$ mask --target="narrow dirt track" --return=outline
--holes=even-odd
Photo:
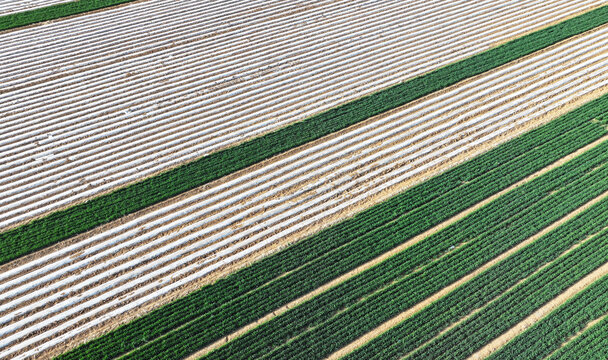
[[[335,286],[373,267],[419,242],[455,223],[500,197],[514,189],[521,186],[558,167],[603,142],[608,140],[608,135],[586,146],[499,192],[483,201],[417,236],[390,251],[322,286],[310,293],[289,303],[263,318],[235,332],[188,357],[188,360],[194,360],[231,340],[244,334],[251,329],[280,315],[290,309],[301,304]],[[504,253],[470,275],[422,302],[415,307],[392,319],[340,350],[330,355],[327,359],[337,359],[353,351],[428,305],[496,263],[529,244],[573,217],[599,200],[598,198],[571,214],[509,251]]]
[[[542,307],[503,334],[489,343],[469,358],[471,360],[484,359],[490,356],[491,354],[523,332],[532,325],[540,320],[565,303],[570,299],[601,278],[608,275],[608,263],[606,263],[573,285],[561,294],[553,299]]]
[[[607,192],[587,203],[561,219],[547,227],[537,234],[533,236],[488,262],[473,272],[457,281],[411,308],[386,322],[328,357],[328,359],[338,359],[360,347],[389,330],[434,302],[438,300],[490,268],[529,245],[540,238],[566,223],[602,200],[608,197],[608,192]],[[608,136],[599,140],[542,170],[521,181],[500,193],[505,193],[530,181],[546,172],[559,166],[602,142],[608,140]],[[492,342],[495,346],[490,347],[490,343],[476,354],[481,357],[470,357],[474,359],[484,358],[490,355],[489,349],[495,350],[510,340],[509,335],[505,334]],[[459,215],[458,218],[462,218],[476,209],[481,207],[476,206]],[[440,227],[432,232],[425,236],[429,236],[438,231],[444,227]],[[448,221],[452,223],[452,218]],[[572,250],[570,248],[566,253]],[[486,200],[484,203],[490,202]]]

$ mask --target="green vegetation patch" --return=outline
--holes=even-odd
[[[78,0],[49,6],[11,14],[0,16],[0,31],[12,29],[37,23],[61,18],[104,8],[130,2],[135,0]]]
[[[522,280],[532,275],[541,267],[554,261],[574,245],[579,244],[587,238],[604,230],[608,223],[608,200],[605,200],[507,258],[427,307],[418,313],[346,356],[348,360],[360,360],[376,358],[401,358],[415,350],[476,309],[481,308],[501,295]],[[513,359],[517,358],[534,359],[532,352],[537,352],[543,347],[510,346],[514,349],[507,352],[508,356],[499,358]],[[527,337],[522,337],[521,342],[531,343]],[[539,341],[546,341],[543,345],[550,344],[549,338],[545,338]]]
[[[608,175],[608,157],[604,157],[602,170],[595,171],[588,168],[586,162],[576,162],[564,167],[578,174],[577,178],[567,176],[554,179],[548,174],[504,196],[465,219],[409,248],[394,257],[266,323],[208,355],[203,359],[323,359],[390,319],[426,299],[433,294],[474,271],[487,262],[505,252],[608,189],[608,180],[601,180]],[[428,359],[444,358],[448,352],[444,350],[458,343],[452,341],[445,345],[429,347],[432,357],[425,353],[417,358]],[[138,359],[171,359],[168,350],[153,347],[154,351],[136,351],[142,354]],[[427,255],[446,245],[450,246],[444,255],[437,253],[432,258]],[[524,205],[530,198],[535,198],[527,208],[519,211],[509,204]],[[512,216],[499,223],[492,218],[506,213]],[[184,340],[173,343],[172,351],[179,349]],[[473,347],[463,343],[460,347],[467,351]],[[489,331],[481,334],[487,337],[497,333]],[[449,357],[459,358],[460,354],[455,351]],[[427,260],[418,264],[412,263],[420,259]],[[604,146],[602,151],[608,151],[608,146]],[[487,324],[479,319],[479,325]]]
[[[603,316],[608,313],[608,276],[604,276],[579,293],[514,339],[488,358],[491,360],[523,358],[524,359],[543,359],[554,353],[555,358],[568,352],[570,348],[586,339],[594,330],[588,332],[574,341],[571,346],[560,349],[561,345],[582,331],[590,322]],[[579,356],[570,356],[564,358],[577,359],[583,359],[585,354]],[[605,337],[608,333],[605,329],[601,334]],[[604,219],[604,226],[608,225],[608,220]],[[598,351],[593,355],[600,355]],[[607,357],[606,352],[602,356]]]
[[[608,358],[608,317],[606,317],[580,335],[576,337],[554,353],[547,359],[552,360],[564,359],[565,360],[575,359],[580,360],[603,360]],[[595,308],[590,311],[596,313],[598,309]],[[600,285],[605,284],[604,280]],[[607,289],[603,289],[605,292]]]

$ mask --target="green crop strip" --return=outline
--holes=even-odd
[[[608,5],[509,42],[500,46],[392,87],[367,96],[231,148],[217,152],[158,175],[75,206],[62,210],[0,234],[0,264],[7,262],[98,226],[147,207],[207,183],[291,149],[335,132],[473,76],[487,71],[608,22]]]
[[[122,4],[134,1],[135,0],[78,0],[30,10],[17,13],[9,14],[0,17],[0,31],[8,30],[41,22],[48,21],[79,14],[104,8]]]
[[[608,200],[604,200],[588,210],[497,264],[447,295],[365,345],[346,356],[345,359],[352,359],[401,358],[433,338],[455,322],[491,301],[523,279],[529,276],[542,266],[553,261],[572,246],[603,229],[608,222]],[[532,359],[525,356],[521,358]]]
[[[344,222],[302,241],[287,249],[181,299],[61,356],[65,359],[101,359],[119,356],[192,320],[208,329],[206,338],[196,346],[202,346],[252,321],[385,252],[431,227],[606,134],[605,128],[589,121],[605,112],[608,107],[608,97],[602,97],[546,125],[502,145],[489,152],[407,191]],[[392,230],[385,228],[395,223],[402,232],[399,236],[386,237],[386,241],[379,243],[374,238]],[[446,244],[440,251],[446,251],[451,245]]]
[[[422,243],[406,250],[395,257],[368,271],[356,276],[289,312],[253,330],[244,336],[211,354],[206,358],[213,359],[242,359],[261,358],[269,349],[288,340],[295,335],[326,320],[337,312],[351,306],[361,298],[379,290],[391,283],[405,276],[414,278],[418,275],[411,272],[420,266],[427,266],[423,273],[428,274],[434,266],[433,261],[441,258],[440,263],[453,263],[452,254],[448,254],[446,258],[442,258],[446,248],[468,242],[476,243],[478,239],[492,240],[492,233],[514,221],[513,217],[522,206],[530,205],[537,197],[529,194],[529,189],[522,188],[518,193],[504,198],[489,209],[485,209],[491,216],[485,216],[481,211]],[[208,327],[193,323],[167,337],[158,340],[128,355],[124,359],[142,359],[146,358],[161,359],[180,358],[188,354],[179,352],[180,348],[188,351],[207,336],[210,332]],[[563,186],[560,178],[546,181],[545,187],[539,186],[538,197],[546,196],[547,192],[555,191]],[[398,237],[400,232],[394,226],[386,232],[373,237],[376,243],[381,243],[385,237]],[[574,176],[583,176],[587,163],[577,171],[569,171]],[[183,341],[184,335],[198,333],[197,339]],[[296,353],[284,353],[280,350],[279,357],[292,358]],[[316,358],[316,356],[308,353],[301,356]],[[608,144],[601,150],[608,151]],[[604,159],[608,164],[608,155]]]
[[[506,331],[584,277],[605,263],[608,256],[608,249],[605,245],[608,238],[608,231],[603,233],[584,243],[558,261],[545,268],[474,315],[428,345],[417,351],[405,359],[427,359],[440,357],[446,359],[465,359],[493,339]]]
[[[463,239],[464,245],[417,272],[409,274],[413,262],[426,255],[412,247],[379,265],[256,328],[245,335],[204,357],[208,359],[244,359],[248,358],[265,359],[314,359],[323,358],[388,320],[473,271],[483,264],[528,238],[573,210],[597,196],[608,188],[608,166],[606,157],[600,170],[589,170],[586,163],[578,163],[580,167],[564,166],[579,175],[571,183],[562,185],[558,179],[549,180],[552,176],[544,176],[517,191],[501,198],[517,202],[525,201],[528,196],[546,196],[488,233],[477,235],[473,229],[481,224],[487,228],[493,227],[493,221],[480,221],[471,217],[454,225],[452,233],[465,232],[467,236]],[[149,353],[155,359],[168,359],[172,355],[160,352],[155,354]],[[498,205],[489,212],[512,211]],[[441,231],[435,237],[452,239]],[[380,291],[375,290],[377,284],[389,285]],[[395,274],[408,274],[402,279],[391,277]],[[346,302],[359,300],[363,296],[364,300],[353,305]],[[171,351],[174,352],[181,347],[175,342]],[[422,244],[434,243],[431,238],[427,238]],[[604,143],[603,151],[608,150],[608,144]],[[444,243],[435,243],[436,247],[442,247]]]
[[[608,276],[605,276],[574,297],[510,342],[488,358],[492,360],[521,358],[530,359],[543,359],[559,348],[563,343],[583,329],[591,321],[605,315],[608,311]],[[575,359],[580,357],[569,357]],[[608,333],[604,332],[604,336]]]
[[[608,358],[608,328],[608,317],[603,319],[599,322],[568,343],[547,359],[552,360],[571,359],[584,360],[603,360]],[[603,288],[603,292],[608,293],[608,289]],[[600,305],[605,307],[605,304]],[[597,310],[593,309],[594,313]]]

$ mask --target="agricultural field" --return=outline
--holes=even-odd
[[[0,15],[17,14],[37,9],[74,1],[76,0],[38,0],[22,1],[2,0],[0,3]]]
[[[278,0],[0,0],[0,141],[0,359],[350,359],[608,359],[608,0],[414,0],[410,1]]]

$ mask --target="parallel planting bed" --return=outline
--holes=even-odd
[[[0,359],[115,359],[566,359],[603,357],[608,336],[608,16],[608,1],[288,1],[92,1],[0,3],[0,9],[24,20],[57,12],[53,22],[23,27],[15,22],[0,33],[1,65],[12,68],[0,76]]]
[[[227,1],[211,7],[207,3],[154,1],[144,2],[4,35],[0,49],[15,70],[0,76],[0,112],[3,116],[3,138],[0,142],[0,228],[10,227],[187,162],[270,132],[352,100],[462,59],[509,39],[602,1],[555,0],[547,2],[513,0],[501,3],[487,0],[473,3],[469,1],[439,2],[420,1],[409,5],[402,2],[314,2],[300,10],[298,5]],[[183,18],[182,12],[201,13],[196,17]],[[21,45],[27,39],[37,45],[26,48]],[[243,17],[255,10],[256,17]]]

